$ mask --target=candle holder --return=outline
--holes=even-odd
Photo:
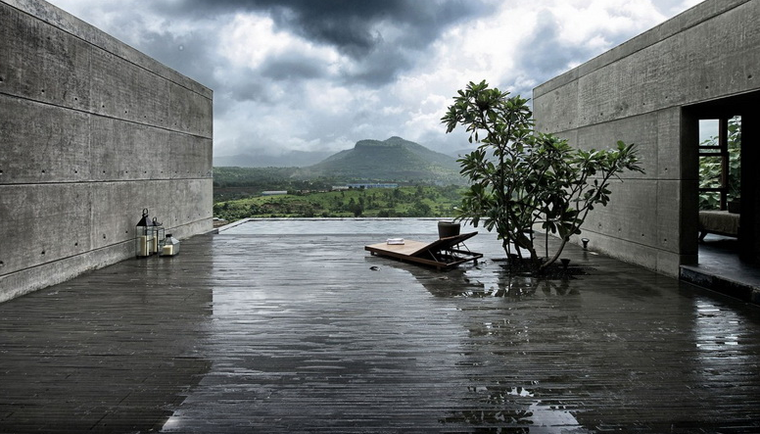
[[[137,222],[135,233],[136,257],[140,258],[143,257],[148,257],[155,253],[153,247],[155,241],[155,236],[153,223],[150,221],[147,207],[142,212],[142,217],[138,223]]]
[[[175,238],[169,232],[161,243],[161,247],[160,256],[174,256],[178,254],[180,246],[180,241]]]

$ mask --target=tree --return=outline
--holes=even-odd
[[[528,100],[493,88],[483,81],[478,84],[470,82],[464,90],[460,90],[442,120],[449,133],[461,124],[470,135],[468,141],[479,143],[478,148],[460,159],[461,172],[470,182],[455,216],[458,221],[471,221],[476,228],[481,221],[489,232],[495,230],[507,256],[523,258],[525,250],[535,270],[539,272],[556,261],[572,234],[581,234],[580,228],[590,211],[598,204],[606,206],[610,199],[609,183],[624,170],[644,172],[638,164],[637,148],[619,141],[615,150],[584,150],[571,147],[566,141],[553,135],[536,133]],[[554,256],[540,259],[534,245],[534,229],[540,223],[541,228],[559,236],[562,241]]]

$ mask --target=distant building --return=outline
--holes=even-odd
[[[260,194],[263,196],[268,196],[283,195],[287,195],[288,193],[288,191],[264,191]]]
[[[397,188],[399,184],[393,183],[358,183],[356,184],[349,184],[346,186],[350,189],[360,189],[381,188]]]

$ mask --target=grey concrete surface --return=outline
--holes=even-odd
[[[601,255],[571,245],[564,254],[573,269],[587,272],[565,282],[506,276],[494,258],[500,257],[499,243],[492,234],[480,233],[467,246],[486,255],[484,262],[444,273],[369,255],[362,246],[398,236],[424,241],[436,239],[434,220],[347,220],[343,221],[271,221],[247,223],[217,235],[199,236],[183,241],[179,257],[124,261],[0,305],[0,432],[165,432],[169,433],[340,432],[679,433],[757,433],[760,429],[760,314],[758,308]]]
[[[613,147],[618,140],[638,145],[645,174],[623,174],[624,184],[615,185],[611,206],[595,210],[587,219],[587,236],[606,254],[676,277],[682,264],[697,264],[697,236],[697,124],[699,116],[688,112],[695,104],[725,100],[719,111],[714,110],[708,116],[743,116],[745,126],[757,124],[756,111],[758,99],[760,64],[758,21],[760,17],[760,2],[744,0],[708,0],[603,54],[535,88],[533,98],[536,127],[540,132],[552,132],[567,138],[573,146],[596,149]],[[746,188],[742,195],[743,203],[754,204],[759,201],[746,181]],[[755,234],[760,233],[760,220],[748,215],[743,227],[754,226]],[[742,157],[746,164],[753,166],[757,159]],[[739,95],[752,95],[735,102]]]
[[[182,237],[212,230],[212,91],[170,69],[82,21],[41,0],[0,0],[0,138],[0,302],[66,279],[85,271],[133,256],[134,227],[146,207],[177,236]]]

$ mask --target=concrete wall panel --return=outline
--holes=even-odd
[[[213,123],[207,121],[213,117],[212,109],[212,105],[208,104],[208,98],[203,95],[191,92],[185,93],[182,98],[179,86],[175,84],[169,84],[169,100],[170,114],[169,121],[171,129],[178,129],[193,134],[205,137],[211,137],[212,133]]]
[[[657,147],[658,137],[658,119],[656,115],[646,115],[630,118],[629,122],[609,122],[602,124],[578,128],[577,141],[570,144],[584,149],[616,149],[618,139],[628,144],[636,144],[639,149],[639,156],[641,163],[647,167],[658,167],[658,151]],[[620,175],[623,179],[634,178],[651,178],[651,174],[642,174],[634,172],[626,172]]]
[[[681,240],[682,235],[680,231],[681,209],[679,205],[681,202],[681,181],[677,180],[658,180],[655,194],[657,198],[656,209],[656,217],[654,223],[656,242],[652,244],[662,251],[678,254],[680,252]],[[695,233],[691,233],[686,236],[690,236]]]
[[[178,179],[174,180],[156,180],[141,182],[107,182],[92,192],[91,233],[94,249],[104,248],[112,244],[132,240],[136,224],[140,220],[142,208],[148,208],[151,218],[156,217],[168,231],[174,230],[178,237],[185,237],[193,234],[184,232],[181,228],[185,224],[195,222],[209,222],[212,218],[212,188],[206,180],[193,180]],[[116,208],[111,204],[120,204]]]
[[[580,125],[578,102],[578,88],[579,84],[577,80],[574,80],[561,87],[552,89],[541,94],[541,98],[537,97],[537,90],[534,90],[533,108],[535,114],[541,114],[541,118],[536,120],[541,122],[537,123],[536,127],[539,131],[546,132],[552,132],[564,135],[567,131],[572,131]]]
[[[86,180],[89,163],[89,115],[79,112],[59,109],[51,105],[0,94],[0,137],[2,137],[2,151],[0,155],[0,184],[11,184],[78,181]]]
[[[694,148],[694,153],[688,153],[680,147],[681,135],[681,111],[677,107],[656,112],[657,120],[657,129],[656,133],[657,171],[655,175],[658,179],[682,179],[686,174],[696,170],[695,164],[696,160],[692,161],[691,157],[696,157],[697,148]]]
[[[28,293],[38,288],[61,283],[87,271],[104,267],[124,259],[134,253],[134,243],[130,241],[108,249],[87,251],[81,254],[42,264],[38,266],[25,268],[15,273],[0,274],[0,288],[4,288],[0,293],[0,303]],[[30,286],[28,282],[36,282]]]
[[[90,178],[95,180],[177,178],[211,177],[212,167],[207,158],[211,149],[211,139],[139,124],[135,124],[109,118],[93,117],[91,129],[92,134]]]
[[[89,96],[89,86],[87,78],[89,73],[89,45],[41,22],[19,11],[3,5],[0,9],[0,19],[3,24],[0,28],[0,60],[0,75],[3,93],[31,99],[52,104],[75,107],[87,107]]]
[[[642,180],[638,182],[615,182],[611,184],[611,202],[605,207],[599,206],[590,212],[585,225],[581,228],[584,232],[588,229],[597,233],[603,233],[622,241],[637,243],[652,243],[658,235],[655,231],[656,223],[654,218],[650,218],[648,210],[657,209],[657,182],[652,180]]]
[[[168,119],[169,105],[166,103],[169,99],[167,84],[163,78],[136,65],[102,50],[94,50],[92,57],[92,68],[91,72],[92,82],[91,96],[92,100],[92,112],[100,115],[143,124],[153,125],[161,127],[168,127]]]
[[[91,248],[92,244],[89,227],[91,198],[88,186],[74,183],[17,185],[0,186],[0,213],[4,217],[0,223],[3,235],[2,249],[0,259],[5,264],[1,273],[10,273],[85,252]]]
[[[658,250],[645,245],[634,243],[626,243],[624,249],[620,240],[616,237],[601,233],[596,233],[590,230],[585,236],[591,240],[589,244],[589,250],[596,252],[601,252],[606,255],[616,259],[631,263],[635,263],[651,270],[657,270],[657,260]]]
[[[134,231],[144,207],[180,239],[212,229],[212,91],[41,0],[0,0],[0,136],[2,151],[0,155],[0,301],[70,278],[82,272],[135,256]]]

